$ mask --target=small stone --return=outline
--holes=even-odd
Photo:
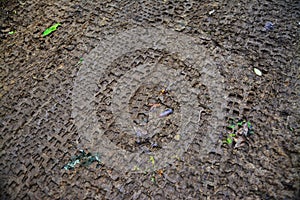
[[[256,75],[261,76],[262,76],[262,73],[259,69],[255,68],[254,67],[254,71]]]
[[[175,140],[179,141],[180,139],[180,135],[178,134],[177,133],[174,137]]]
[[[215,10],[211,10],[211,12],[210,10],[208,14],[211,15],[215,12]]]

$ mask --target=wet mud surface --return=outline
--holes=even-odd
[[[0,47],[1,51],[0,102],[1,107],[0,130],[0,195],[1,199],[296,199],[299,195],[299,152],[300,113],[299,56],[300,4],[296,1],[146,1],[43,1],[23,1],[0,1]],[[250,122],[254,133],[247,137],[244,145],[238,148],[224,142],[230,133],[230,119],[243,119]],[[99,153],[101,164],[88,160],[84,165],[78,164],[70,171],[63,167],[80,151]],[[53,34],[43,37],[42,32],[57,22],[62,23]],[[262,72],[261,76],[255,74],[254,67]],[[162,112],[173,110],[164,117]]]

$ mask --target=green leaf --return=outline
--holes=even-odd
[[[44,31],[42,35],[45,36],[49,35],[50,34],[56,30],[58,26],[62,25],[59,23],[57,23],[52,26],[48,28]]]
[[[226,126],[229,128],[232,129],[236,128],[235,127],[235,125]]]
[[[227,138],[226,142],[229,144],[232,144],[233,140],[231,138]]]
[[[83,58],[80,58],[79,62],[78,60],[78,64],[81,64],[83,62]]]
[[[237,135],[235,134],[229,134],[229,137],[235,137]]]
[[[248,120],[247,125],[249,129],[251,126],[251,124]]]
[[[242,126],[243,125],[243,121],[241,121],[237,123],[238,126]]]
[[[9,35],[11,35],[15,33],[17,31],[12,31],[8,32]]]
[[[152,175],[151,180],[154,184],[156,181],[155,182],[155,177],[153,176]]]

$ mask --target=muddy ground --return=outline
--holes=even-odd
[[[299,58],[300,2],[291,0],[257,1],[187,1],[154,0],[128,1],[61,1],[14,0],[0,2],[1,8],[0,39],[1,58],[0,97],[1,113],[0,199],[297,199],[299,195],[300,112],[299,83]],[[146,30],[164,30],[168,36],[176,35],[170,42],[176,49],[153,46],[122,51],[122,45],[132,45],[134,39],[127,34],[143,35],[130,30]],[[230,119],[250,121],[254,134],[247,135],[245,145],[238,148],[224,142],[230,133]],[[107,147],[99,145],[102,140],[110,142],[120,149],[142,157],[149,156],[153,170],[140,169],[134,165],[128,170],[125,156],[118,157]],[[78,154],[80,150],[99,153],[101,164],[94,162],[85,166],[78,164],[72,169],[64,168],[73,156]],[[80,74],[87,68],[95,79],[96,89],[90,91],[82,86],[90,78],[80,79]],[[158,154],[167,145],[179,142],[186,137],[185,147],[173,146],[174,154],[173,158]],[[153,109],[159,112],[171,107],[175,113],[158,119],[152,113]],[[135,130],[131,131],[146,135],[139,137],[129,133],[133,127],[150,127],[151,133]],[[46,36],[42,36],[43,31],[55,23],[61,23],[57,30]],[[176,44],[176,38],[192,38],[190,52],[187,44]],[[183,59],[184,55],[200,55],[191,58],[202,62],[195,63]],[[112,51],[101,54],[101,47],[108,42]],[[107,64],[105,71],[95,72],[90,66],[101,66]],[[91,98],[87,98],[76,95],[85,90],[90,92]],[[85,122],[101,132],[90,132],[90,126],[83,128]],[[145,43],[153,39],[152,32],[146,34]],[[199,118],[189,116],[196,110],[200,110]],[[161,165],[154,169],[157,162],[172,160]],[[191,92],[189,101],[185,99],[185,91]],[[260,69],[262,76],[255,74],[254,68]],[[211,62],[207,65],[201,64],[209,58]],[[95,109],[92,113],[84,112],[89,108]],[[160,103],[159,109],[151,106],[156,103]],[[83,106],[77,109],[77,102],[82,102]],[[185,149],[180,154],[176,153],[178,149]],[[176,80],[170,85],[169,79]],[[95,120],[91,121],[89,115],[93,116]],[[177,85],[176,78],[182,82]],[[178,76],[169,75],[179,72]],[[163,33],[156,37],[165,37]],[[117,163],[118,169],[112,166]]]

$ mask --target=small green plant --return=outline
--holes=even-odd
[[[231,145],[234,142],[232,141],[236,141],[238,137],[241,137],[241,135],[247,136],[254,133],[252,129],[252,126],[250,122],[245,120],[236,120],[233,119],[229,120],[229,122],[230,125],[226,127],[231,130],[230,131],[227,136],[227,138],[222,142],[225,144]]]
[[[222,142],[228,144],[230,144],[228,145],[232,144],[233,140],[233,138],[237,135],[233,134],[229,134],[227,138],[225,138],[227,139]]]
[[[98,153],[94,154],[90,153],[86,153],[84,150],[80,150],[78,154],[72,157],[71,158],[69,162],[63,167],[66,170],[73,170],[77,164],[80,164],[80,166],[86,167],[90,165],[95,162],[97,162],[97,166],[100,166],[101,163],[100,156]]]

